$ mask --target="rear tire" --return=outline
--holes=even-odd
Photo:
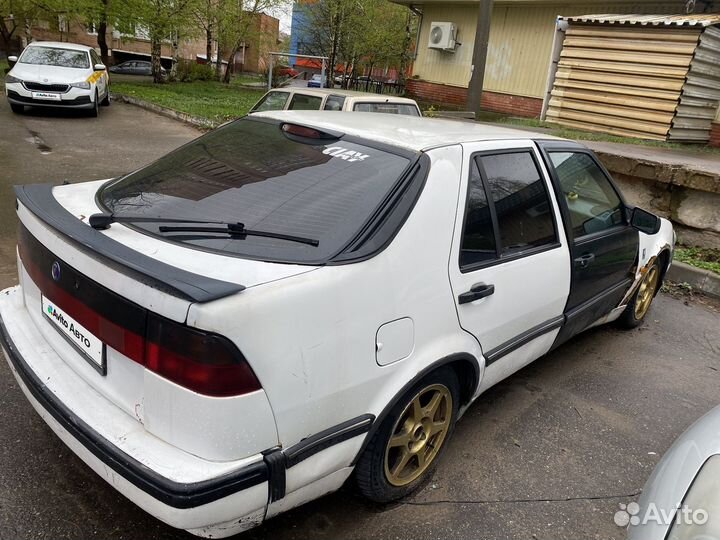
[[[657,259],[648,269],[644,276],[637,290],[632,297],[622,314],[617,321],[618,325],[622,328],[629,329],[635,328],[641,325],[650,309],[651,304],[654,297],[660,284],[660,267]]]
[[[460,395],[458,377],[450,367],[443,367],[430,374],[414,386],[395,404],[373,436],[360,458],[355,469],[356,482],[360,492],[366,497],[376,502],[384,503],[399,499],[422,487],[431,476],[453,432],[457,415]]]
[[[13,113],[18,114],[22,114],[24,111],[25,107],[22,105],[16,104],[12,104],[11,102],[10,106]]]

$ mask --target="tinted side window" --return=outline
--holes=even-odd
[[[624,223],[624,212],[622,202],[605,174],[588,154],[576,152],[549,152],[550,159],[555,169],[569,212],[574,235],[576,237],[602,231]]]
[[[324,110],[335,111],[342,111],[345,100],[345,97],[336,95],[329,95],[325,103]]]
[[[102,63],[101,60],[97,54],[94,50],[90,50],[90,54],[93,65]]]
[[[532,248],[554,243],[557,239],[551,205],[544,181],[530,151],[480,156],[479,159],[489,186],[496,213],[500,236],[502,255],[508,255]]]
[[[288,110],[320,110],[322,102],[322,98],[317,96],[313,96],[301,94],[295,94],[292,99]]]
[[[268,92],[253,109],[252,112],[266,111],[283,110],[290,94],[286,92]]]
[[[460,256],[460,268],[496,259],[497,255],[496,245],[490,210],[486,193],[476,161],[472,160],[465,214]]]

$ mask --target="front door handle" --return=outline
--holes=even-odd
[[[579,257],[574,259],[575,266],[581,268],[585,268],[591,264],[595,259],[595,255],[592,253],[586,253]]]
[[[461,304],[469,303],[474,301],[494,294],[495,288],[493,284],[478,283],[473,285],[470,290],[458,296],[458,303]]]

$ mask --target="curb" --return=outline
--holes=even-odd
[[[720,299],[720,276],[711,271],[697,268],[685,263],[674,261],[666,274],[666,278],[670,281],[678,283],[687,283],[694,289],[699,291],[708,296]]]
[[[208,130],[217,127],[220,123],[165,107],[154,104],[138,98],[122,94],[117,94],[111,93],[112,99],[119,102],[130,104],[155,113],[159,114],[168,118],[182,122],[204,130]]]

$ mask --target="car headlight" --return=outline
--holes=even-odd
[[[5,82],[6,84],[11,83],[22,83],[22,80],[18,78],[8,74],[5,79]]]
[[[681,507],[677,509],[667,540],[675,540],[713,539],[720,538],[720,455],[714,455],[704,463],[687,493]]]
[[[91,88],[90,83],[86,81],[81,81],[83,82],[72,83],[68,86],[76,88],[85,89],[87,90]]]

